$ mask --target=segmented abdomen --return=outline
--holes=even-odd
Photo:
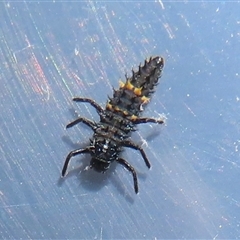
[[[156,57],[146,60],[143,66],[140,65],[138,71],[132,70],[132,77],[126,77],[126,83],[120,82],[120,88],[114,91],[113,97],[109,99],[105,109],[106,116],[101,121],[102,126],[104,130],[108,129],[110,131],[118,138],[125,138],[129,136],[130,131],[134,131],[134,121],[140,114],[143,109],[143,105],[149,102],[151,94],[154,92],[154,87],[156,86],[161,75],[164,64],[163,58],[159,57]]]

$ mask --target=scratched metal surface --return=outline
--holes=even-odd
[[[191,3],[157,2],[145,3],[91,2],[16,2],[2,1],[0,5],[0,82],[1,133],[0,144],[0,234],[3,239],[37,238],[42,239],[55,238],[110,239],[123,238],[142,239],[169,238],[239,238],[240,212],[239,126],[240,108],[239,52],[240,48],[239,23],[239,3],[197,2]],[[70,150],[87,144],[92,131],[81,125],[65,131],[64,126],[76,117],[76,112],[91,119],[98,120],[98,116],[89,105],[71,103],[72,96],[88,96],[104,106],[108,95],[112,95],[112,86],[117,87],[119,79],[149,56],[160,54],[166,61],[162,79],[152,100],[144,114],[157,117],[163,113],[167,118],[166,126],[145,125],[133,136],[133,140],[143,145],[152,164],[151,170],[147,169],[139,154],[127,149],[122,155],[137,168],[140,194],[135,195],[131,175],[115,163],[105,175],[83,170],[89,162],[88,156],[78,156],[71,163],[66,180],[60,180],[60,173],[65,157]]]

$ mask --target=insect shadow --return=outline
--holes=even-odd
[[[158,128],[155,126],[150,129],[152,130],[149,130],[147,134],[143,134],[146,136],[144,137],[146,142],[148,143],[156,139],[158,139],[159,135],[161,135],[162,130],[159,126]]]

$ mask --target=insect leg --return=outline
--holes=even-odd
[[[66,158],[62,171],[62,177],[64,177],[66,173],[67,168],[70,160],[73,156],[84,153],[91,153],[93,149],[91,148],[93,147],[88,147],[84,149],[77,149],[70,152]]]
[[[138,186],[137,175],[135,170],[133,166],[132,166],[125,160],[121,158],[118,158],[116,161],[122,165],[129,171],[132,173],[133,177],[134,185],[135,192],[137,195],[138,191]]]
[[[149,161],[147,157],[145,152],[144,151],[142,147],[136,144],[131,141],[127,140],[123,140],[125,141],[121,141],[121,145],[125,147],[127,147],[140,151],[141,154],[144,160],[147,167],[150,168],[151,166]]]
[[[88,98],[75,97],[74,96],[73,101],[78,102],[86,102],[91,104],[97,111],[98,112],[100,113],[104,111],[102,107],[93,100]]]
[[[66,128],[70,128],[77,124],[81,122],[87,125],[88,126],[94,131],[96,127],[96,124],[90,120],[87,119],[82,117],[81,117],[77,118],[77,119],[73,121],[68,124],[67,124]]]
[[[133,120],[134,125],[135,124],[148,123],[154,123],[163,124],[164,122],[164,120],[162,119],[151,118],[145,117],[147,118],[138,118],[135,120]]]

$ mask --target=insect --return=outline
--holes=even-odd
[[[95,108],[100,117],[100,122],[96,123],[83,117],[79,117],[67,125],[66,128],[70,128],[79,123],[83,123],[92,129],[94,133],[89,145],[83,149],[78,149],[71,151],[67,156],[62,171],[62,177],[65,176],[70,159],[74,156],[81,154],[91,154],[90,166],[86,167],[103,173],[108,169],[111,163],[115,161],[123,166],[132,173],[135,193],[138,193],[138,185],[137,174],[133,166],[124,159],[119,156],[125,146],[139,151],[147,167],[150,168],[150,163],[142,147],[138,145],[129,139],[131,132],[136,130],[136,125],[144,123],[156,123],[160,124],[164,123],[164,119],[159,119],[144,117],[140,117],[144,105],[148,103],[158,81],[161,76],[164,65],[164,58],[157,56],[146,60],[145,61],[144,65],[140,65],[137,71],[132,70],[132,76],[130,77],[126,76],[126,83],[120,82],[120,88],[117,90],[114,89],[113,97],[108,100],[104,110],[100,105],[90,98],[77,97],[73,98],[73,101],[78,102],[88,103]]]

